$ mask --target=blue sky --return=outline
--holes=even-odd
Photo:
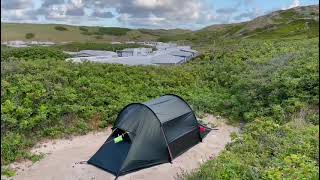
[[[8,22],[31,23],[53,23],[79,25],[94,26],[111,26],[135,28],[160,28],[169,29],[173,28],[198,29],[208,25],[226,23],[233,23],[246,21],[273,11],[301,6],[319,4],[318,0],[2,0],[1,5],[1,22]]]

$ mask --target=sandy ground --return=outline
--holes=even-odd
[[[98,149],[103,143],[111,132],[111,128],[109,128],[103,132],[92,133],[82,136],[78,136],[71,139],[54,140],[40,143],[31,151],[35,153],[43,153],[47,155],[41,160],[33,164],[30,161],[11,164],[11,167],[17,171],[17,175],[12,178],[15,180],[114,180],[114,176],[89,164],[81,164],[80,161],[88,160]],[[120,180],[137,180],[141,179],[164,180],[176,179],[178,174],[179,174],[183,171],[191,171],[200,166],[201,163],[215,157],[221,150],[223,150],[226,144],[231,141],[230,136],[230,132],[237,132],[240,130],[235,127],[227,125],[222,119],[209,115],[202,119],[216,124],[217,126],[218,130],[214,130],[209,133],[202,143],[198,144],[174,160],[172,164],[168,163],[141,170],[118,178]]]

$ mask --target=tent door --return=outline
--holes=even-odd
[[[200,142],[199,132],[198,128],[194,128],[194,129],[190,131],[183,135],[171,142],[169,142],[169,147],[172,153],[173,158],[175,158],[195,145]]]
[[[124,131],[120,129],[116,129],[104,143],[96,153],[89,159],[88,163],[105,170],[115,175],[117,175],[121,169],[122,165],[126,158],[128,153],[131,146],[131,141],[128,135],[124,135],[123,140],[123,141],[116,143],[112,140],[120,134],[122,134]]]

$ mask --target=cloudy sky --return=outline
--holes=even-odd
[[[130,27],[131,28],[175,28],[198,29],[208,25],[246,21],[275,10],[286,9],[297,6],[303,6],[307,5],[318,4],[318,0],[1,0],[1,22],[39,23],[52,23],[80,25]]]

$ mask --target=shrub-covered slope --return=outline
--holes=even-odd
[[[98,64],[74,64],[65,62],[60,56],[51,56],[47,58],[21,57],[21,54],[29,54],[33,51],[29,48],[20,50],[19,54],[12,53],[10,55],[19,57],[10,61],[1,61],[1,131],[2,135],[1,154],[2,163],[6,164],[21,158],[30,157],[27,149],[40,139],[48,137],[60,137],[70,134],[84,133],[90,130],[105,126],[113,122],[120,109],[128,103],[146,101],[166,93],[175,93],[185,98],[199,114],[203,112],[223,115],[233,121],[242,121],[251,122],[256,119],[267,117],[274,123],[284,124],[295,118],[296,114],[303,112],[307,123],[318,125],[318,109],[319,68],[318,39],[309,40],[271,41],[264,42],[252,40],[230,43],[221,43],[221,49],[217,48],[214,54],[200,57],[189,63],[180,66],[164,67],[129,67],[120,65]],[[315,148],[311,143],[310,148]],[[38,53],[39,49],[33,49]],[[43,49],[46,53],[48,49]]]

